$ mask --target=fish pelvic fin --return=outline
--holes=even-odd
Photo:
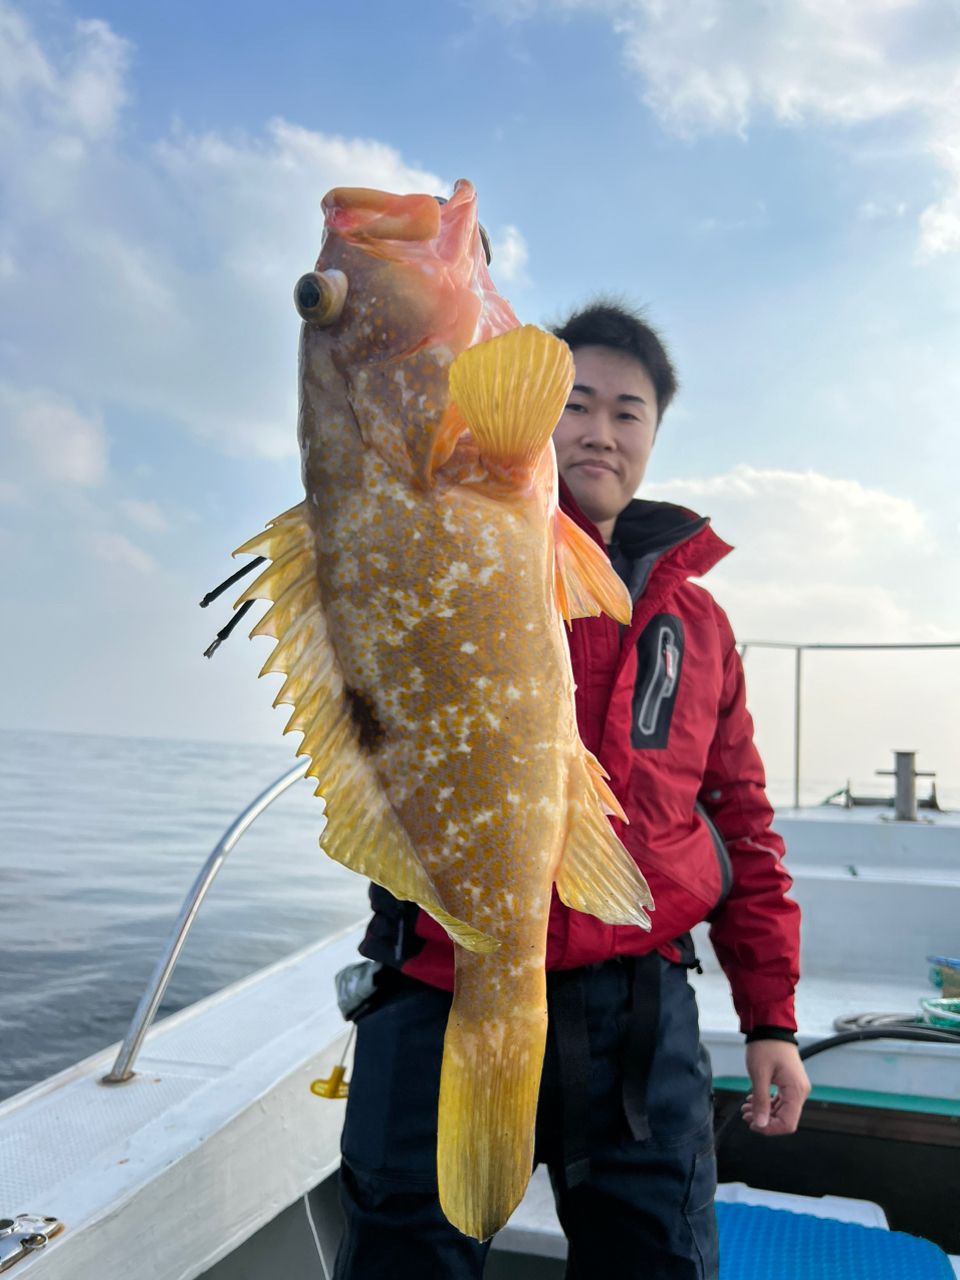
[[[484,461],[506,475],[520,471],[525,477],[546,448],[566,402],[573,382],[573,359],[567,344],[536,327],[528,324],[467,349],[451,363],[449,375],[449,394],[470,430]]]
[[[284,732],[297,731],[303,735],[296,754],[311,758],[307,774],[318,782],[316,794],[325,797],[328,821],[320,845],[331,858],[377,883],[400,900],[414,902],[430,914],[462,948],[485,953],[495,950],[500,942],[448,912],[387,797],[354,718],[353,703],[332,642],[321,603],[316,567],[316,539],[304,503],[272,522],[265,531],[239,548],[238,552],[268,556],[273,561],[236,602],[235,608],[249,600],[267,600],[271,606],[251,631],[251,636],[269,636],[277,642],[259,674],[278,673],[286,676],[273,704],[293,707]]]
[[[570,785],[568,831],[556,878],[556,887],[561,900],[570,908],[593,915],[608,924],[630,924],[649,930],[652,924],[645,908],[653,908],[653,899],[645,879],[608,820],[608,813],[623,819],[623,811],[605,780],[605,774],[599,762],[584,749],[583,767],[575,769]]]
[[[555,585],[557,604],[568,625],[574,618],[598,616],[602,611],[624,625],[631,623],[632,603],[629,592],[600,546],[566,514],[558,509],[555,518]]]
[[[546,992],[543,968],[525,980],[526,991],[502,990],[503,1006],[496,1016],[478,1014],[471,1009],[463,981],[467,967],[485,970],[494,961],[479,961],[461,954],[457,958],[457,987],[445,1034],[439,1097],[437,1167],[440,1205],[446,1218],[465,1235],[484,1241],[505,1225],[526,1191],[533,1170],[536,1115],[546,1036]]]

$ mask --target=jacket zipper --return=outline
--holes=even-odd
[[[679,664],[679,651],[670,628],[662,625],[659,632],[657,648],[657,663],[642,700],[637,722],[640,732],[646,736],[651,736],[655,732],[660,709],[664,701],[670,697],[675,689]]]

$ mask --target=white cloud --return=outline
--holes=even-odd
[[[916,612],[913,591],[945,570],[947,557],[938,546],[923,514],[909,500],[867,487],[854,480],[740,465],[721,475],[698,479],[680,479],[643,486],[642,497],[673,501],[710,515],[717,532],[737,549],[712,572],[707,583],[729,609],[738,634],[795,640],[875,640],[938,639],[960,613],[950,604],[940,617]]]
[[[526,283],[527,279],[528,249],[524,238],[518,227],[507,224],[491,244],[491,269],[497,282],[507,282]]]
[[[164,532],[168,527],[167,520],[157,503],[151,500],[123,499],[119,504],[121,510],[131,522],[146,532]]]
[[[0,343],[25,384],[49,386],[66,399],[161,417],[214,442],[225,452],[284,459],[296,456],[296,355],[298,320],[290,300],[292,284],[316,259],[322,232],[320,201],[326,190],[338,184],[367,185],[403,192],[448,189],[441,177],[406,162],[396,150],[375,140],[328,136],[277,118],[259,135],[192,134],[178,129],[155,145],[127,146],[123,129],[130,47],[103,22],[79,23],[67,52],[49,56],[23,18],[0,0],[0,170],[10,178],[0,221],[3,263],[31,262],[31,273],[4,271]]]
[[[104,429],[99,419],[82,414],[70,403],[46,393],[17,393],[0,387],[0,404],[12,421],[13,432],[23,445],[35,471],[53,482],[92,488],[103,482],[108,471],[108,449]]]
[[[0,141],[8,131],[15,133],[24,114],[38,113],[59,138],[60,143],[98,141],[114,132],[120,111],[127,98],[125,79],[132,47],[99,19],[76,23],[74,45],[58,67],[53,67],[22,16],[13,6],[0,0]],[[60,155],[77,154],[77,148],[60,145]]]
[[[956,641],[960,635],[960,608],[941,586],[956,576],[951,548],[938,546],[922,513],[909,500],[852,481],[822,475],[738,466],[721,475],[644,485],[642,497],[677,501],[710,515],[715,529],[737,549],[708,574],[703,583],[727,612],[739,640],[846,644]],[[889,750],[902,746],[918,747],[924,767],[937,767],[948,781],[958,776],[960,765],[954,710],[960,691],[960,656],[956,651],[820,652],[803,656],[802,696],[804,797],[813,803],[853,776],[861,790],[874,782],[873,769],[889,766]],[[749,702],[775,799],[786,800],[792,791],[794,652],[759,648],[749,649],[745,661]]]
[[[745,135],[751,124],[769,117],[785,128],[812,123],[850,127],[899,118],[916,123],[916,150],[929,154],[940,167],[943,191],[920,216],[920,250],[930,256],[960,248],[960,74],[955,7],[936,0],[786,0],[778,4],[713,0],[545,0],[541,6],[566,12],[581,9],[606,15],[621,36],[625,61],[639,77],[643,99],[667,129],[686,138],[717,131]],[[529,16],[534,6],[527,4],[513,12],[513,18]]]
[[[124,535],[115,532],[97,531],[89,534],[87,540],[90,550],[97,558],[105,563],[130,569],[140,574],[151,574],[158,568],[152,557]]]
[[[903,217],[907,211],[907,205],[906,201],[892,202],[880,202],[872,200],[867,200],[858,205],[857,214],[862,221],[871,221],[886,220]]]

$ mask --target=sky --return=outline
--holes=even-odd
[[[297,330],[290,290],[319,252],[322,195],[335,184],[445,193],[461,175],[476,183],[497,283],[524,322],[548,324],[600,291],[641,306],[669,344],[682,388],[665,419],[641,496],[679,502],[703,513],[737,550],[705,579],[744,641],[933,642],[960,641],[960,2],[948,0],[425,0],[417,4],[165,0],[164,4],[0,0],[0,551],[6,578],[0,644],[0,727],[246,742],[276,741],[283,725],[257,672],[268,646],[238,633],[209,662],[200,655],[229,612],[197,600],[231,571],[230,551],[301,497],[296,440]],[[811,787],[872,778],[894,748],[913,748],[945,787],[960,787],[960,650],[889,655],[811,654],[805,659],[803,772]],[[791,775],[793,656],[748,648],[745,668],[761,746],[773,779]]]

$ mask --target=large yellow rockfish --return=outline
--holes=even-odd
[[[455,993],[445,1039],[439,1107],[438,1178],[443,1212],[461,1231],[483,1240],[501,1227],[523,1195],[532,1170],[535,1118],[546,1031],[545,946],[552,885],[568,905],[611,922],[648,925],[649,890],[606,818],[621,809],[578,735],[564,618],[608,612],[626,623],[631,602],[600,548],[557,510],[557,470],[550,436],[572,385],[572,355],[563,343],[534,327],[521,327],[487,272],[472,185],[461,181],[445,205],[428,195],[397,196],[363,189],[335,189],[323,201],[327,231],[316,269],[299,280],[294,297],[302,317],[299,430],[305,499],[239,550],[269,557],[273,563],[241,598],[274,602],[253,633],[278,641],[262,671],[286,674],[276,702],[294,706],[287,730],[299,731],[330,820],[321,842],[328,855],[431,913],[457,942]]]

